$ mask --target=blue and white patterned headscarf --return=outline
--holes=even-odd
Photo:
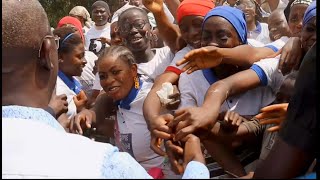
[[[304,15],[303,20],[303,26],[305,26],[312,18],[316,16],[316,1],[313,1],[308,7]]]

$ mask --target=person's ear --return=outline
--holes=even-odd
[[[134,77],[135,76],[137,75],[137,64],[132,64],[131,70]]]
[[[39,58],[41,66],[42,66],[46,69],[48,70],[52,70],[54,67],[52,66],[54,66],[52,61],[55,60],[50,57],[51,51],[55,48],[52,48],[53,45],[51,41],[49,40],[51,39],[46,38],[45,40],[44,38],[42,45],[41,50],[39,54]]]

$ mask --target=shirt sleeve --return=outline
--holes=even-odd
[[[209,171],[207,167],[202,163],[196,161],[192,161],[187,164],[187,165],[184,173],[182,177],[182,179],[209,179],[210,177]]]
[[[98,73],[95,75],[95,78],[92,89],[97,90],[102,90],[103,89],[100,83],[100,79]]]
[[[271,49],[275,52],[279,51],[284,45],[285,45],[289,38],[287,37],[281,37],[281,38],[273,42],[267,44],[264,46]]]
[[[278,71],[279,58],[277,57],[275,58],[269,58],[263,59],[253,64],[251,68],[253,70],[256,72],[261,82],[261,85],[264,86],[270,86],[274,93],[278,92],[279,89],[282,84],[284,77],[280,71]]]
[[[176,66],[176,63],[184,58],[184,57],[188,52],[192,50],[189,46],[188,44],[188,46],[182,49],[175,54],[173,59],[170,64],[166,69],[166,71],[168,71],[176,73],[178,75],[179,75],[183,72],[181,70],[184,65]]]

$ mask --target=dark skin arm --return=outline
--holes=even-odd
[[[178,0],[165,0],[165,2],[169,10],[174,17],[175,21],[176,19],[176,13],[178,8],[180,4],[180,1]]]
[[[200,69],[212,68],[217,66],[221,64],[229,64],[238,66],[246,68],[249,68],[253,63],[265,58],[269,57],[273,57],[277,55],[272,49],[265,47],[253,47],[249,45],[242,45],[232,48],[221,48],[213,46],[209,46],[203,47],[199,49],[195,49],[191,51],[185,55],[184,59],[177,62],[177,66],[187,63],[183,68],[182,71],[187,71],[188,74]]]
[[[178,37],[181,36],[180,33],[179,28],[171,23],[167,17],[164,11],[163,6],[163,0],[143,0],[143,4],[146,8],[152,12],[155,18],[159,32],[160,35],[163,40],[170,48],[172,52],[176,52],[177,49],[176,44]]]
[[[175,140],[178,140],[184,137],[188,134],[192,133],[198,129],[202,129],[207,130],[211,129],[215,124],[217,120],[219,114],[220,108],[224,101],[229,97],[246,91],[258,87],[260,84],[260,80],[257,74],[253,70],[249,69],[235,74],[217,82],[210,86],[206,94],[203,105],[200,107],[193,107],[180,109],[175,112],[175,116],[174,120],[167,125],[172,128],[176,127],[176,132]]]
[[[267,157],[264,162],[259,166],[257,168],[254,174],[253,178],[262,179],[262,178],[269,179],[277,178],[281,179],[294,178],[299,176],[306,172],[308,168],[312,162],[314,158],[311,154],[304,151],[296,147],[292,146],[288,144],[279,137],[276,141],[272,149]]]

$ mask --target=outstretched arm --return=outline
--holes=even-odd
[[[176,47],[176,43],[177,39],[180,35],[180,32],[177,26],[173,25],[169,20],[166,15],[164,11],[163,2],[163,0],[143,0],[143,4],[146,8],[152,12],[155,18],[157,25],[157,27],[161,36],[161,37],[164,41],[170,48],[172,52],[176,52],[177,48]]]
[[[265,58],[269,57],[276,56],[276,54],[271,48],[263,47],[255,47],[248,45],[242,45],[232,48],[221,48],[213,46],[208,46],[193,50],[186,54],[183,60],[177,62],[177,66],[187,63],[183,68],[182,71],[187,71],[188,74],[200,69],[212,68],[217,66],[220,64],[229,64],[239,66],[246,68],[249,68],[253,63]]]

